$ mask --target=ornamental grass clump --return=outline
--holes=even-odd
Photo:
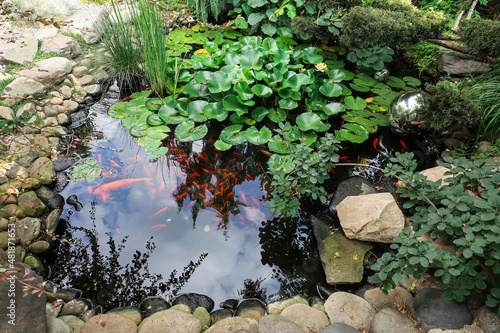
[[[476,83],[471,88],[471,92],[476,95],[475,101],[481,105],[481,120],[476,135],[476,140],[487,139],[493,142],[499,137],[500,133],[500,71],[498,69],[485,75],[478,77]]]
[[[497,307],[500,302],[500,176],[498,170],[500,163],[487,160],[468,161],[463,158],[458,159],[446,158],[443,166],[449,169],[444,175],[452,176],[444,180],[430,181],[424,175],[414,172],[416,167],[412,153],[396,154],[384,171],[388,177],[397,176],[404,185],[397,190],[406,201],[403,206],[409,213],[412,226],[404,229],[391,246],[394,255],[385,252],[371,268],[377,272],[370,281],[381,285],[384,293],[393,288],[403,279],[408,280],[411,275],[418,279],[426,272],[441,279],[440,287],[445,290],[443,298],[462,302],[474,291],[480,292],[486,290],[488,293],[486,306]],[[454,251],[444,250],[433,245],[435,240],[446,241],[455,247]],[[423,240],[424,233],[429,236],[431,240]]]

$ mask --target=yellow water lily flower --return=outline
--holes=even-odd
[[[365,101],[366,103],[370,104],[374,102],[374,99],[370,97],[371,98],[366,98]]]
[[[315,67],[317,71],[323,72],[327,69],[327,65],[324,63],[323,62],[316,64]]]
[[[210,57],[211,57],[211,54],[205,49],[200,49],[196,51],[195,50],[194,54],[204,54]]]

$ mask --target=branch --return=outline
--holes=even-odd
[[[471,6],[467,15],[466,20],[470,20],[473,14],[475,8],[478,2],[478,0],[474,0]]]
[[[439,37],[440,40],[448,40],[457,41],[461,40],[461,38],[460,36],[445,34],[441,34]]]
[[[455,33],[458,32],[459,28],[459,24],[461,20],[463,15],[465,12],[465,8],[462,7],[462,8],[459,13],[455,21],[453,28],[450,30]]]
[[[462,46],[453,43],[445,40],[435,39],[428,39],[424,41],[431,43],[462,53],[469,54],[467,50]],[[497,59],[489,56],[483,56],[482,60],[491,63],[493,62]]]

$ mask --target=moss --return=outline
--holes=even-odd
[[[436,85],[426,84],[425,89],[429,95],[426,99],[426,104],[421,110],[421,114],[424,121],[423,127],[432,130],[441,131],[439,132],[466,130],[475,130],[479,124],[481,119],[481,108],[479,104],[475,102],[465,88],[458,88],[447,83],[440,83]]]
[[[472,54],[478,56],[483,56],[500,57],[500,22],[477,18],[474,18],[464,24],[461,31],[461,39],[468,51]]]
[[[342,20],[344,28],[341,37],[341,41],[347,45],[365,44],[369,46],[377,45],[382,46],[388,46],[395,49],[403,49],[424,39],[436,37],[445,29],[448,19],[441,13],[421,11],[413,8],[406,11],[395,11],[369,7],[355,7],[345,14]]]

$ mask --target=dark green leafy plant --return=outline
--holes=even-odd
[[[461,29],[461,40],[465,45],[469,53],[478,56],[500,57],[500,41],[498,37],[500,34],[500,22],[478,18],[473,18],[465,23]]]
[[[500,237],[500,175],[497,171],[500,164],[489,160],[467,161],[463,158],[456,160],[445,157],[449,171],[444,174],[452,176],[444,181],[439,180],[435,182],[429,181],[425,176],[414,172],[416,164],[410,160],[414,157],[411,153],[397,154],[385,170],[388,176],[397,175],[405,186],[399,188],[398,193],[405,199],[404,208],[410,210],[412,226],[404,229],[391,246],[396,253],[394,257],[386,252],[371,268],[378,272],[370,281],[381,285],[384,292],[395,287],[397,283],[403,279],[408,280],[410,274],[419,279],[422,273],[431,272],[442,281],[440,285],[445,291],[443,298],[462,302],[473,291],[489,290],[487,306],[497,306],[500,300],[498,291],[500,287]],[[439,240],[452,243],[456,248],[456,252],[435,247],[432,241]],[[430,240],[421,240],[425,232],[430,236]]]
[[[268,173],[272,175],[272,180],[270,185],[274,188],[273,197],[270,205],[270,209],[273,214],[280,215],[291,216],[297,213],[299,206],[299,200],[305,196],[310,197],[315,200],[320,200],[323,205],[327,200],[327,194],[324,188],[321,186],[325,180],[330,178],[329,174],[335,163],[339,161],[339,155],[335,152],[340,148],[338,140],[330,133],[310,144],[309,139],[301,135],[301,130],[287,123],[285,124],[280,124],[280,129],[275,131],[279,133],[280,142],[288,148],[288,154],[273,154],[268,162]]]
[[[466,87],[453,85],[452,83],[441,83],[436,85],[426,84],[425,89],[429,95],[425,99],[424,105],[420,111],[421,116],[424,121],[423,127],[428,129],[440,131],[441,132],[463,130],[467,129],[474,131],[480,123],[481,117],[481,109],[478,103],[473,101],[471,93]]]
[[[373,46],[369,47],[363,44],[359,45],[350,47],[350,51],[347,56],[347,59],[352,62],[357,64],[359,66],[363,66],[367,68],[372,68],[377,71],[383,69],[386,63],[392,62],[393,59],[392,56],[394,52],[391,48],[387,47]]]
[[[343,26],[341,37],[341,41],[349,46],[364,44],[368,46],[387,46],[396,50],[400,49],[404,49],[424,39],[436,37],[443,31],[447,23],[447,19],[442,13],[421,11],[410,6],[408,10],[404,11],[396,11],[379,8],[369,7],[355,7],[349,10],[342,18]]]
[[[443,49],[437,45],[426,42],[420,42],[420,43],[413,45],[405,55],[406,59],[415,66],[421,76],[424,72],[431,75],[435,77],[439,76],[437,69],[439,62],[438,57],[445,52]]]

